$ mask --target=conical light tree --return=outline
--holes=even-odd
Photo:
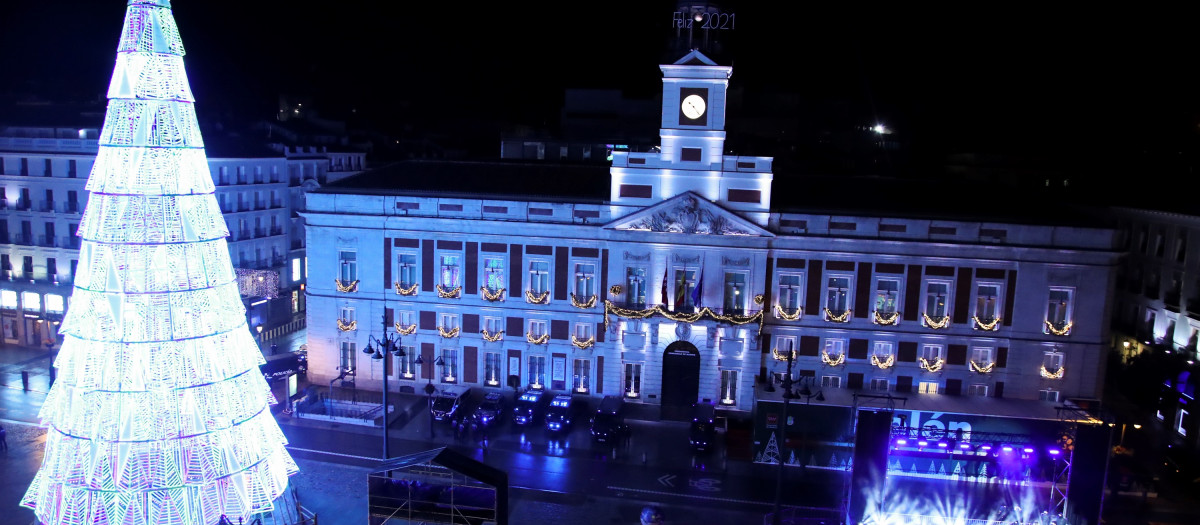
[[[247,325],[225,239],[227,232],[217,201],[194,111],[194,99],[183,67],[183,49],[168,0],[129,0],[97,158],[86,188],[92,193],[79,228],[82,241],[71,306],[60,333],[65,337],[55,364],[59,372],[39,416],[48,432],[42,466],[21,502],[48,525],[103,525],[214,524],[225,514],[234,522],[272,508],[272,501],[283,492],[296,466],[284,447],[286,440],[268,408],[275,401],[258,367],[264,360]]]

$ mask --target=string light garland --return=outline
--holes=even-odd
[[[550,292],[549,290],[544,291],[540,293],[535,294],[534,292],[527,290],[525,293],[525,297],[527,302],[533,304],[545,304],[549,296]]]
[[[616,296],[620,295],[623,291],[622,285],[612,285],[609,290],[610,295]]]
[[[506,290],[505,288],[500,288],[493,292],[485,287],[480,287],[480,293],[483,299],[490,302],[496,302],[502,300],[504,294]]]
[[[987,322],[982,321],[978,316],[973,316],[972,318],[975,324],[975,330],[993,331],[997,330],[1001,318],[998,316]]]
[[[823,363],[828,366],[835,367],[839,366],[845,363],[845,352],[838,353],[836,357],[832,357],[827,351],[822,350],[821,354],[821,358]]]
[[[836,315],[827,307],[824,310],[827,321],[837,323],[844,323],[848,322],[852,311],[851,309],[847,309],[840,314]]]
[[[798,307],[792,312],[790,312],[778,305],[774,305],[774,309],[776,314],[776,317],[787,321],[797,321],[801,319],[804,308]]]
[[[919,358],[919,367],[929,372],[938,372],[944,367],[945,361],[940,357],[936,357],[934,360],[930,361],[923,358]]]
[[[765,302],[765,296],[762,294],[756,294],[753,298],[753,302],[757,305],[763,305]]]
[[[503,339],[504,332],[503,330],[492,333],[488,332],[488,330],[484,329],[480,332],[484,341],[491,342],[497,342]]]
[[[772,355],[775,360],[780,361],[787,361],[790,355],[791,360],[795,361],[797,355],[795,350],[790,350],[782,352],[777,349],[779,348],[772,348]]]
[[[1049,379],[1057,380],[1063,378],[1065,374],[1065,367],[1061,366],[1057,367],[1053,372],[1049,370],[1043,365],[1040,368],[1040,374],[1042,378]]]
[[[891,367],[895,364],[895,356],[891,354],[887,354],[886,359],[880,359],[878,355],[872,354],[870,360],[871,364],[881,369],[887,369]]]
[[[540,336],[535,337],[531,332],[527,332],[527,342],[531,344],[540,345],[546,344],[549,339],[549,334],[545,333]]]
[[[894,311],[889,314],[882,314],[876,309],[873,314],[873,322],[878,325],[885,326],[896,325],[900,317],[900,311]]]
[[[395,291],[397,295],[406,296],[413,296],[417,295],[419,287],[419,283],[414,283],[407,287],[402,286],[401,282],[394,282]]]
[[[339,330],[344,332],[347,331],[357,330],[357,321],[353,320],[348,322],[340,318],[337,321],[337,326]]]
[[[702,307],[699,311],[692,313],[679,313],[671,312],[661,305],[657,305],[651,308],[638,310],[619,307],[606,299],[605,304],[604,322],[606,330],[609,325],[609,316],[614,315],[621,318],[632,319],[644,319],[654,316],[660,316],[678,322],[691,324],[705,318],[734,325],[743,325],[751,323],[758,323],[758,331],[761,335],[764,316],[761,311],[749,316],[735,315],[725,315],[717,314],[707,307]]]
[[[435,287],[439,298],[450,299],[456,299],[461,297],[462,285],[448,289],[439,283]]]
[[[936,330],[946,328],[950,326],[950,315],[941,316],[937,318],[931,317],[926,313],[922,313],[926,328],[927,327]]]
[[[398,321],[394,323],[395,330],[401,335],[410,335],[414,333],[417,329],[417,324],[415,323],[411,324],[407,326],[402,326]]]
[[[352,293],[357,292],[359,280],[354,280],[349,282],[345,282],[340,279],[335,279],[336,287],[338,292],[345,293]]]
[[[571,334],[571,343],[576,347],[582,349],[587,349],[591,347],[595,344],[595,337],[590,337],[586,339],[578,339],[575,335]]]
[[[437,326],[437,330],[440,336],[444,338],[455,338],[459,336],[461,331],[459,327],[455,327],[449,330],[443,329],[445,328],[441,326]]]
[[[969,363],[970,370],[977,373],[986,374],[992,372],[995,366],[995,362],[988,363],[986,366],[981,366],[972,359]]]
[[[1067,322],[1060,328],[1056,327],[1054,323],[1047,320],[1044,322],[1048,333],[1057,336],[1064,336],[1069,335],[1074,322]]]
[[[594,307],[597,301],[597,295],[592,295],[585,301],[580,301],[575,294],[570,294],[571,305],[577,308],[582,309],[589,309]]]

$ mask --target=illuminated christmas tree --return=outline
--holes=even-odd
[[[194,110],[194,101],[183,65],[183,49],[168,0],[129,0],[97,158],[86,188],[92,193],[79,228],[82,243],[70,310],[60,332],[65,337],[55,364],[59,374],[39,415],[47,431],[43,464],[21,503],[35,510],[38,520],[50,525],[214,524],[225,514],[235,522],[272,508],[272,501],[283,492],[296,467],[284,447],[286,441],[268,407],[275,401],[258,367],[264,360],[248,328],[226,244],[227,230],[217,202]]]

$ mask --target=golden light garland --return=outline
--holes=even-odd
[[[778,351],[778,348],[772,348],[772,355],[775,360],[780,361],[788,361],[788,353]],[[797,356],[795,350],[790,350],[790,356],[793,361],[795,361]]]
[[[779,305],[775,305],[774,308],[777,318],[779,318],[788,321],[797,321],[802,317],[803,309],[799,307],[795,309],[794,313],[789,313]]]
[[[940,319],[936,319],[930,316],[926,313],[922,313],[926,327],[936,330],[946,328],[950,325],[950,315],[941,316]]]
[[[993,331],[997,330],[999,323],[1002,319],[998,316],[993,319],[989,322],[984,322],[977,316],[973,316],[972,318],[975,324],[976,329],[981,330],[989,331]]]
[[[398,321],[393,324],[398,334],[403,335],[410,335],[415,332],[417,328],[417,324],[412,324],[406,327],[402,325]]]
[[[758,305],[760,305],[764,304],[765,300],[765,296],[762,294],[756,294],[753,298],[754,303]]]
[[[549,297],[550,291],[548,290],[535,295],[532,291],[527,290],[525,293],[526,301],[533,304],[544,304]]]
[[[503,330],[493,333],[489,333],[485,328],[480,332],[483,339],[488,342],[498,342],[503,338],[504,332]]]
[[[575,294],[570,294],[571,305],[577,308],[582,309],[589,309],[595,306],[597,299],[597,295],[591,295],[588,300],[580,302]]]
[[[838,315],[834,315],[830,309],[827,306],[824,310],[826,316],[826,320],[830,322],[839,323],[844,323],[848,322],[852,310],[848,309],[844,311]]]
[[[436,290],[439,298],[460,298],[461,296],[462,286],[457,286],[451,289],[447,289],[441,284],[436,285]]]
[[[590,337],[587,339],[582,340],[577,338],[573,333],[571,336],[571,343],[578,348],[582,349],[586,349],[592,347],[595,343],[595,337]]]
[[[342,319],[339,318],[337,321],[337,325],[339,330],[344,332],[346,331],[357,330],[357,321],[355,320],[351,321],[347,323]]]
[[[1044,321],[1048,332],[1049,333],[1056,336],[1065,336],[1069,334],[1071,329],[1073,325],[1073,322],[1068,322],[1060,329],[1056,328],[1054,324],[1049,321]]]
[[[937,357],[931,362],[922,357],[923,358],[919,358],[920,368],[930,372],[938,372],[943,368],[945,361],[941,357]]]
[[[609,293],[614,296],[620,295],[622,293],[623,289],[621,285],[612,285],[609,290]]]
[[[969,361],[970,370],[974,372],[985,374],[989,373],[993,370],[995,366],[995,362],[991,362],[985,366],[978,365],[974,360]]]
[[[879,311],[875,310],[873,315],[874,319],[873,320],[875,324],[885,326],[896,325],[900,317],[900,311],[895,311],[890,314],[890,316],[881,315]]]
[[[881,369],[887,369],[891,367],[895,364],[895,356],[891,354],[887,355],[886,359],[880,360],[878,355],[872,353],[871,358],[871,364]]]
[[[336,288],[338,292],[347,293],[353,293],[357,291],[359,280],[350,281],[349,283],[345,283],[339,279],[335,279]]]
[[[1049,371],[1043,364],[1040,368],[1040,374],[1042,378],[1049,379],[1062,379],[1065,374],[1065,367],[1060,366],[1053,372]]]
[[[406,288],[402,286],[400,282],[394,282],[395,292],[396,290],[397,295],[406,296],[412,296],[417,294],[419,286],[419,283],[414,283],[410,286]]]
[[[438,325],[437,329],[440,336],[444,338],[454,338],[459,336],[461,332],[460,328],[456,327],[452,329],[447,331],[442,327]]]
[[[486,287],[480,287],[480,293],[483,299],[490,302],[496,302],[501,300],[506,290],[505,288],[500,288],[496,291],[494,293]]]
[[[821,355],[822,362],[826,365],[833,367],[837,367],[845,363],[845,353],[843,352],[838,354],[836,358],[830,356],[830,354],[826,351],[822,350]]]
[[[624,308],[617,306],[606,299],[605,304],[604,322],[606,330],[609,325],[609,315],[630,319],[645,319],[656,315],[664,317],[673,321],[691,324],[706,317],[716,321],[729,323],[735,325],[743,325],[756,322],[758,326],[758,330],[761,335],[764,316],[762,310],[750,316],[734,315],[722,315],[716,313],[706,306],[694,313],[679,313],[671,312],[661,305],[657,305],[651,308],[637,310]]]
[[[540,345],[546,344],[549,339],[549,334],[545,333],[540,336],[536,337],[533,336],[532,332],[527,332],[527,342],[531,344]]]

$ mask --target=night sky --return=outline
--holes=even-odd
[[[1006,3],[923,10],[854,5],[834,10],[809,1],[782,10],[773,2],[725,2],[723,10],[737,14],[737,28],[726,36],[734,68],[733,84],[750,92],[783,91],[796,93],[810,105],[844,104],[855,120],[884,122],[915,147],[939,152],[978,151],[1044,154],[1081,165],[1106,166],[1111,155],[1128,157],[1188,150],[1195,141],[1200,117],[1195,35],[1186,12],[1115,11],[1092,4],[1075,9]],[[176,0],[174,10],[188,54],[186,61],[201,112],[274,112],[278,92],[309,94],[324,114],[338,117],[352,109],[385,122],[419,112],[536,124],[556,117],[564,87],[621,87],[635,96],[655,96],[675,2],[658,0],[608,3],[560,2],[550,7],[530,2],[497,3],[491,7],[473,7],[457,2],[327,2],[320,9],[307,2]],[[107,85],[124,8],[121,0],[63,0],[55,2],[5,2],[0,9],[0,95],[37,93],[47,98],[100,96]]]

